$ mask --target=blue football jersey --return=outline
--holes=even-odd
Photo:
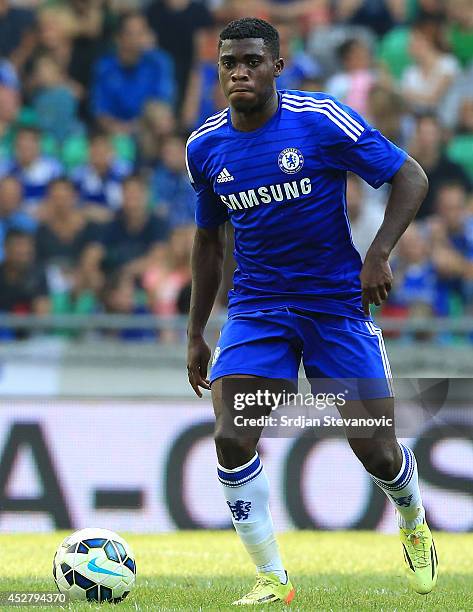
[[[353,110],[325,93],[284,90],[279,92],[279,109],[261,128],[248,132],[238,131],[233,127],[229,108],[213,115],[188,138],[186,158],[189,176],[197,195],[196,224],[203,228],[214,228],[230,219],[235,231],[235,257],[237,264],[233,288],[229,294],[229,315],[282,306],[365,319],[361,303],[361,286],[359,276],[362,264],[360,256],[352,242],[346,202],[346,171],[352,171],[376,188],[389,181],[405,161],[407,154],[388,140]]]

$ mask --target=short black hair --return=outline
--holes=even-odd
[[[354,38],[350,38],[345,41],[338,46],[337,50],[337,54],[340,61],[346,61],[348,56],[354,48],[361,44],[359,40]]]
[[[73,181],[65,175],[61,175],[52,179],[48,184],[47,187],[47,192],[50,193],[56,186],[61,185],[66,185],[72,189],[74,191],[76,191],[76,187]]]
[[[122,269],[117,269],[107,275],[106,279],[105,279],[102,291],[105,299],[112,292],[120,288],[122,282],[127,280],[131,280],[132,278],[129,273],[126,272]]]
[[[100,127],[97,126],[95,127],[89,131],[88,136],[89,144],[97,140],[106,140],[111,143],[111,137],[109,133],[104,129]]]
[[[146,22],[147,24],[147,20],[145,15],[139,11],[134,10],[130,10],[120,14],[116,22],[115,27],[115,34],[119,36],[123,33],[127,25],[128,21],[138,18]]]
[[[27,124],[25,123],[23,124],[19,124],[16,128],[16,135],[15,133],[16,138],[22,133],[28,133],[35,136],[38,140],[40,138],[42,133],[39,127],[35,125],[31,124]]]
[[[465,193],[465,195],[468,193],[468,189],[464,182],[460,179],[450,178],[452,179],[446,179],[441,182],[440,183],[437,188],[437,195],[441,191],[445,189],[458,189]]]
[[[20,186],[21,186],[21,183],[18,177],[13,174],[7,174],[0,178],[0,185],[4,184],[5,183],[13,181],[14,182]]]
[[[133,173],[125,177],[122,181],[122,187],[124,187],[129,184],[135,183],[139,184],[142,188],[146,188],[146,183],[145,178],[142,173],[137,172],[133,172]]]
[[[423,110],[425,111],[420,111],[414,114],[417,121],[417,125],[418,127],[420,123],[425,120],[429,120],[433,122],[439,126],[441,125],[440,122],[439,118],[437,114],[434,110]]]
[[[248,17],[232,21],[221,31],[219,38],[219,44],[218,46],[219,50],[224,40],[241,40],[251,38],[258,38],[263,39],[264,43],[271,53],[274,59],[279,58],[280,50],[280,44],[279,33],[271,24],[264,20],[252,17]]]
[[[32,240],[32,235],[31,233],[21,229],[13,227],[8,230],[5,236],[4,240],[5,244],[10,242],[16,239],[22,239],[24,238]]]

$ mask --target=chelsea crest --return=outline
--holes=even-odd
[[[278,164],[281,170],[286,173],[291,174],[297,173],[303,166],[304,162],[304,158],[302,154],[298,149],[294,148],[285,148],[279,155],[278,160]]]

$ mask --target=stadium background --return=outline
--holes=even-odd
[[[391,259],[397,280],[387,305],[373,315],[383,325],[395,376],[471,376],[473,369],[473,12],[471,0],[289,0],[285,1],[91,0],[0,0],[0,532],[65,529],[96,525],[122,531],[164,531],[178,528],[229,527],[228,515],[214,473],[210,402],[194,400],[185,373],[185,322],[189,299],[189,252],[192,240],[194,203],[184,166],[185,137],[209,115],[224,106],[216,78],[215,55],[218,30],[231,18],[252,14],[269,19],[279,27],[287,69],[277,84],[282,88],[325,90],[353,106],[396,143],[405,148],[422,164],[430,179],[430,193],[418,217]],[[391,510],[340,439],[324,440],[311,449],[295,438],[263,440],[261,449],[272,484],[274,519],[280,530],[294,527],[394,529]],[[467,410],[457,429],[420,430],[409,441],[421,458],[426,505],[435,528],[462,531],[473,530],[473,419]],[[388,188],[375,191],[352,175],[348,182],[348,200],[354,240],[363,254],[380,224]],[[225,298],[233,263],[228,255],[226,279],[209,327],[209,340],[214,343],[225,314]],[[340,485],[335,500],[323,494],[335,472]]]

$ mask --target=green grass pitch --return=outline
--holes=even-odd
[[[439,555],[440,571],[439,581],[434,592],[424,597],[408,590],[402,570],[400,544],[396,536],[364,532],[307,532],[283,533],[279,539],[284,558],[297,592],[290,609],[317,611],[413,611],[423,610],[447,612],[473,611],[473,534],[458,534],[438,533],[435,537]],[[118,612],[129,610],[167,611],[172,610],[236,610],[228,605],[242,595],[253,585],[254,575],[253,568],[235,534],[231,532],[180,532],[160,535],[124,535],[134,549],[137,562],[137,585],[126,601],[112,608]],[[66,533],[0,535],[0,591],[56,590],[51,573],[53,553]],[[110,610],[109,604],[98,605],[73,603],[64,608],[72,610]],[[284,607],[278,603],[271,608]]]

